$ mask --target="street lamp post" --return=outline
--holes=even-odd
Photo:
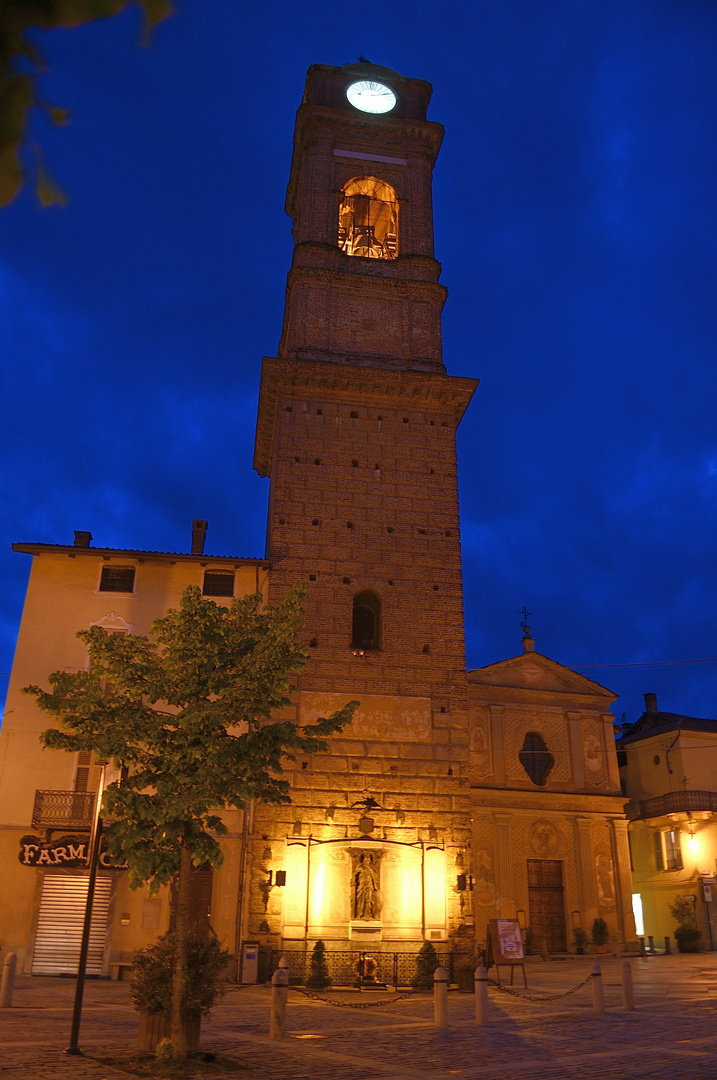
[[[98,869],[101,837],[102,831],[101,808],[104,786],[106,764],[100,764],[100,774],[93,819],[88,862],[89,878],[77,977],[70,1042],[64,1053],[75,1056],[83,1054],[78,1045],[86,969],[89,946],[93,902]]]

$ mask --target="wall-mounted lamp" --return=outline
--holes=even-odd
[[[464,858],[462,850],[459,850],[456,856],[455,861],[455,866],[458,868],[464,868]]]
[[[437,830],[434,826],[430,826],[428,830],[428,838],[429,842],[434,841],[432,842],[437,842],[438,838]]]

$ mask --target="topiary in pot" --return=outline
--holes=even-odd
[[[331,986],[332,980],[328,972],[328,966],[326,958],[326,950],[324,942],[319,939],[316,942],[312,951],[310,963],[310,974],[305,983],[305,986],[314,989],[325,989]]]
[[[141,1015],[140,1034],[140,1049],[154,1051],[158,1043],[169,1034],[171,1010],[172,979],[174,968],[175,936],[172,930],[160,937],[154,944],[135,954],[129,994],[132,1002]],[[222,949],[215,937],[201,938],[195,934],[189,934],[187,941],[187,981],[182,1010],[188,1033],[189,1049],[197,1049],[201,1017],[207,1016],[218,998],[222,996],[226,988],[220,976],[231,954]]]
[[[579,955],[584,955],[588,940],[588,933],[581,927],[576,927],[574,930],[574,942],[576,949],[576,953]]]
[[[591,934],[592,942],[598,952],[604,952],[609,938],[609,934],[607,925],[604,919],[598,917],[594,919],[592,926],[592,930]]]
[[[416,957],[417,971],[409,983],[414,990],[433,990],[434,982],[433,976],[436,968],[438,967],[438,959],[435,948],[430,942],[424,942]]]
[[[697,920],[696,905],[693,899],[687,896],[679,896],[669,907],[671,913],[676,920],[678,924],[674,934],[680,953],[695,952],[699,951],[701,936]]]

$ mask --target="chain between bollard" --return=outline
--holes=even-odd
[[[519,991],[500,985],[493,979],[487,979],[493,988],[522,1000],[534,1003],[538,1003],[554,1001],[566,997],[575,993],[589,983],[593,977],[592,972],[587,978],[572,988],[564,992],[550,995],[529,995]]]
[[[392,998],[380,1001],[359,1003],[333,1001],[311,993],[300,987],[292,985],[291,990],[292,990],[312,1000],[318,1001],[324,1004],[334,1007],[360,1009],[367,1009],[392,1005],[398,1001],[412,997],[416,995],[415,991],[407,992],[396,996]]]

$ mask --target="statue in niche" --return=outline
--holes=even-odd
[[[369,851],[353,852],[353,868],[354,916],[355,920],[376,921],[380,918],[382,906],[382,898],[379,886],[379,853]]]

